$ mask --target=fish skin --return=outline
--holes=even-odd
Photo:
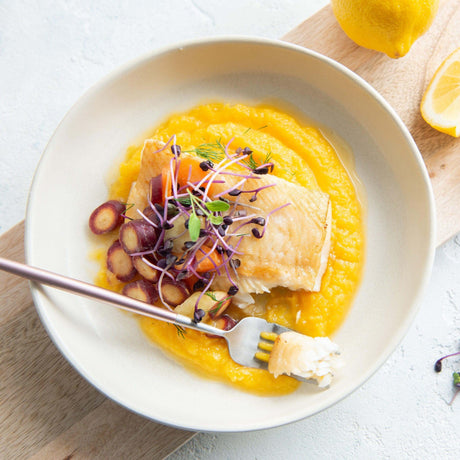
[[[331,206],[329,195],[319,190],[307,189],[270,174],[258,176],[258,179],[248,179],[244,185],[244,190],[252,190],[265,185],[277,184],[260,192],[256,202],[249,202],[252,193],[243,193],[238,198],[240,203],[256,206],[258,210],[248,208],[248,212],[254,211],[257,215],[266,218],[269,212],[278,207],[288,203],[290,204],[269,216],[264,238],[258,239],[251,235],[243,238],[237,250],[244,254],[233,256],[240,259],[242,265],[237,269],[238,279],[233,275],[238,286],[240,294],[269,292],[274,287],[281,286],[293,290],[319,291],[322,277],[326,268],[330,249],[331,227]],[[143,210],[148,204],[149,180],[160,174],[162,170],[173,158],[169,148],[158,152],[165,144],[153,139],[147,139],[144,144],[139,175],[131,190],[128,201],[135,205],[126,213],[129,218],[140,218],[137,209]],[[226,184],[213,184],[213,195],[225,190],[241,181],[240,177],[228,175],[219,175],[219,180],[225,177]],[[227,289],[230,285],[226,275],[217,276],[214,284],[216,289]],[[253,227],[261,231],[263,227],[252,224],[241,228],[237,233],[250,233]],[[227,233],[233,233],[239,224],[235,222],[229,228]],[[230,243],[235,245],[238,240],[235,236]],[[184,153],[180,156],[195,156]],[[235,197],[225,196],[234,201]],[[196,161],[203,161],[196,157]]]

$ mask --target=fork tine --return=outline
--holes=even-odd
[[[258,348],[264,351],[256,351],[254,357],[258,360],[263,362],[268,363],[270,357],[270,353],[272,350],[274,345],[273,341],[274,342],[279,335],[273,332],[267,332],[265,331],[260,333],[260,337],[265,340],[258,342]]]
[[[258,348],[264,351],[266,351],[271,352],[273,348],[274,344],[273,343],[265,342],[259,342],[258,344]]]
[[[278,334],[274,332],[262,332],[260,335],[260,337],[264,339],[269,341],[273,341],[274,342],[278,336]]]
[[[257,351],[254,356],[257,359],[266,363],[268,363],[270,355],[270,354],[265,352],[261,352]]]
[[[223,333],[228,343],[230,355],[235,362],[245,366],[267,370],[270,356],[276,338],[282,333],[291,331],[293,330],[275,323],[271,323],[261,318],[253,317],[247,317],[243,319],[232,329]],[[304,382],[319,384],[315,379],[306,379],[298,375],[290,373],[291,377]]]
[[[273,349],[275,340],[280,334],[273,332],[267,332],[265,331],[260,333],[260,338],[265,340],[258,342],[258,348],[264,351],[258,351],[254,354],[254,358],[264,363],[268,364],[270,357],[270,353]],[[317,380],[311,379],[306,379],[300,376],[291,373],[291,377],[295,378],[298,380],[309,383],[318,384]]]

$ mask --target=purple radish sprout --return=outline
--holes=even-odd
[[[214,281],[215,277],[215,273],[209,280],[208,282],[201,293],[198,297],[195,304],[195,315],[199,309],[198,308],[199,303]],[[197,322],[201,321],[202,317],[201,317],[199,321],[195,321]]]
[[[237,190],[241,193],[243,192],[238,189],[238,188],[245,183],[247,179],[244,179],[242,180],[230,188],[218,194],[216,194],[214,198],[216,199],[227,194],[232,194],[230,193]]]
[[[143,212],[138,209],[136,210],[139,215],[151,225],[155,228],[158,229],[159,229],[158,225],[151,221]]]
[[[168,272],[167,272],[166,268],[162,268],[154,264],[144,257],[142,257],[142,261],[151,267],[168,276],[173,280],[175,280],[173,276]]]

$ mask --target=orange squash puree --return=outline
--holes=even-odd
[[[140,322],[143,332],[167,352],[171,354],[183,364],[190,369],[209,378],[217,378],[228,382],[244,390],[267,396],[290,393],[299,386],[299,382],[289,377],[281,376],[275,379],[273,375],[264,370],[243,367],[234,362],[230,357],[225,339],[209,337],[194,330],[188,330],[182,339],[174,326],[149,318],[142,318]]]
[[[291,182],[310,188],[320,189],[330,195],[332,207],[331,251],[320,292],[316,293],[301,291],[293,292],[283,288],[274,289],[268,298],[263,317],[270,321],[279,323],[311,336],[327,336],[332,334],[343,321],[358,287],[364,259],[364,236],[361,207],[352,181],[333,147],[315,126],[302,126],[291,116],[270,107],[252,107],[241,104],[231,105],[219,103],[213,103],[196,107],[188,112],[172,116],[148,135],[166,142],[174,133],[177,137],[176,143],[184,150],[190,150],[202,144],[220,142],[224,144],[233,138],[231,148],[248,146],[254,153],[256,159],[263,160],[268,152],[275,165],[274,174]],[[291,378],[281,376],[276,379],[266,371],[245,368],[231,361],[224,339],[214,338],[189,330],[183,338],[172,325],[147,318],[140,318],[141,328],[147,336],[185,365],[208,376],[221,379],[242,389],[264,395],[286,394],[295,390],[299,383]],[[129,147],[124,161],[119,167],[119,176],[110,189],[110,199],[127,200],[131,185],[138,175],[142,145]],[[103,267],[96,281],[99,285],[120,291],[123,284],[119,282]]]

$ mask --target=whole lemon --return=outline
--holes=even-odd
[[[360,46],[383,52],[393,58],[402,57],[407,53],[415,41],[428,30],[437,12],[439,0],[331,0],[333,11],[341,27],[348,36]]]

